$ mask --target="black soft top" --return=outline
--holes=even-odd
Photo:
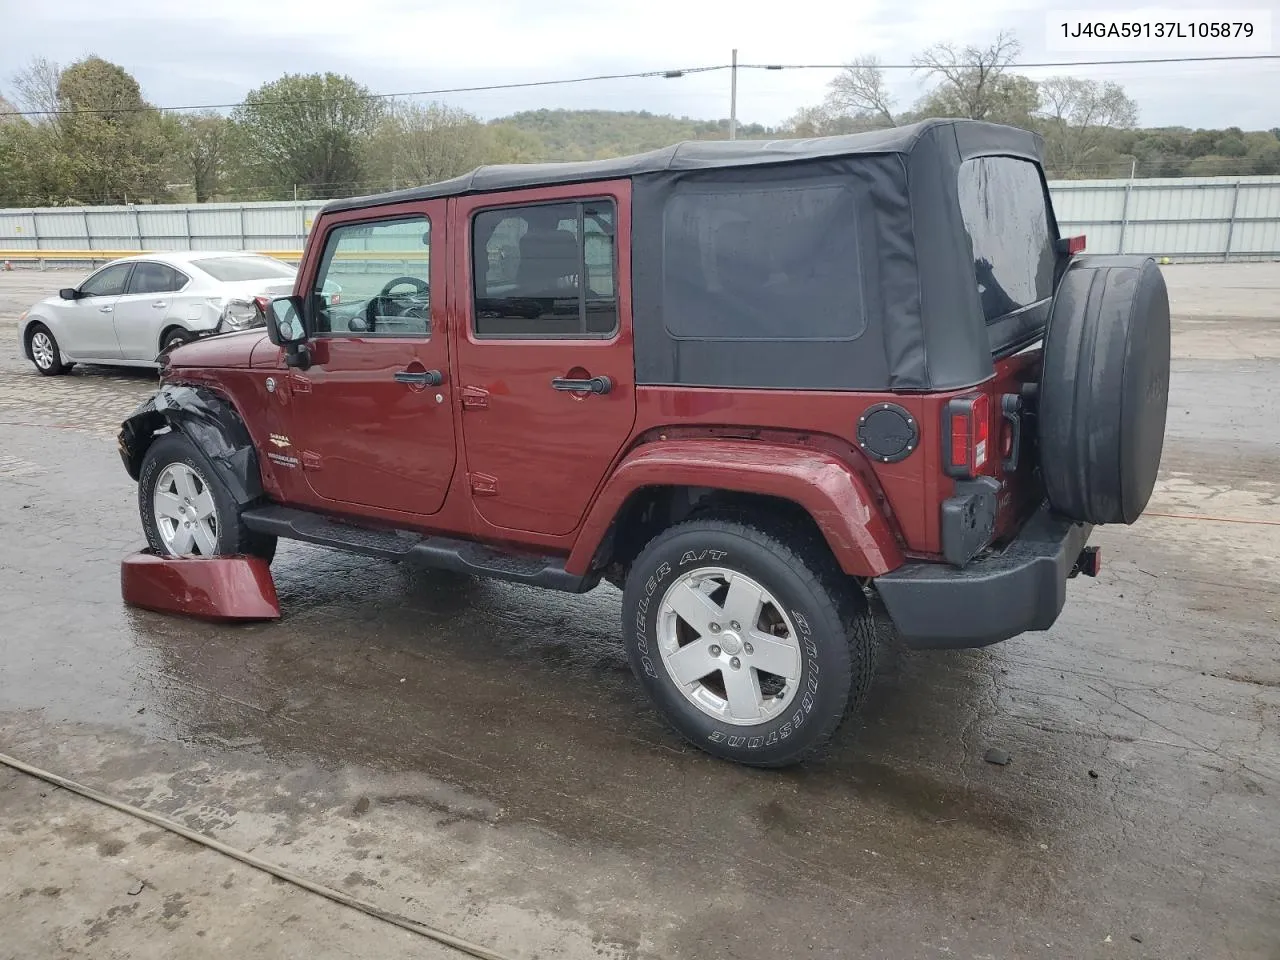
[[[988,326],[976,271],[975,249],[961,210],[959,178],[966,163],[985,164],[988,158],[1012,158],[1035,165],[1035,203],[1044,203],[1051,235],[1057,233],[1040,164],[1041,139],[1021,129],[971,120],[928,120],[899,128],[836,137],[764,141],[692,141],[634,156],[599,161],[487,166],[450,180],[370,197],[331,201],[324,212],[371,209],[390,204],[524,188],[624,179],[631,183],[631,291],[637,384],[802,389],[923,391],[965,389],[992,376],[994,351],[1029,342],[1043,329],[1048,300]],[[987,195],[1030,188],[1025,176],[1017,185],[991,179]],[[1012,245],[1034,243],[1036,238],[1009,237]]]
[[[710,140],[687,141],[636,155],[593,161],[490,165],[444,181],[371,196],[337,199],[326,204],[322,212],[342,211],[389,204],[494,191],[625,178],[676,171],[696,171],[738,167],[773,165],[863,155],[913,154],[957,147],[962,158],[974,155],[1009,155],[1039,161],[1041,156],[1041,137],[1017,128],[977,121],[952,119],[931,119],[905,126],[850,135],[800,139],[716,141]]]

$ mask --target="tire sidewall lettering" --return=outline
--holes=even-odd
[[[702,734],[705,741],[727,749],[750,752],[776,747],[797,735],[809,722],[819,701],[820,681],[819,647],[809,618],[791,603],[786,608],[798,634],[803,658],[801,688],[790,712],[759,728],[739,728],[699,716],[701,722],[713,725]],[[665,587],[677,571],[696,565],[723,565],[757,577],[761,574],[730,562],[730,550],[709,548],[681,549],[674,564],[664,559],[649,571],[635,598],[632,631],[638,671],[652,683],[662,686],[670,699],[684,709],[681,695],[676,691],[655,647],[656,628],[655,617]],[[778,592],[776,585],[771,587],[776,596]]]
[[[688,550],[683,553],[678,565],[682,567],[692,563],[706,562],[713,563],[718,563],[728,556],[728,551],[712,549],[706,549],[699,551]]]
[[[640,655],[640,665],[645,675],[655,680],[661,680],[650,651],[648,632],[650,621],[649,612],[653,603],[655,593],[666,578],[670,576],[672,569],[664,560],[646,581],[641,596],[637,602],[634,629],[634,638],[637,650]]]

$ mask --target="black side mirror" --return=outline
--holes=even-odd
[[[59,290],[59,295],[61,299],[72,301],[79,299],[80,295],[79,291],[75,288],[72,288],[63,288]]]
[[[267,334],[273,344],[284,347],[286,354],[286,361],[289,366],[305,369],[310,365],[310,353],[305,343],[307,336],[301,298],[294,296],[276,298],[268,302],[265,312]]]

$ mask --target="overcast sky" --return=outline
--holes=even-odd
[[[139,79],[145,95],[158,106],[234,102],[255,86],[287,72],[345,72],[379,93],[725,63],[735,45],[744,63],[832,63],[871,53],[886,63],[907,63],[912,53],[934,42],[987,43],[1001,28],[1016,31],[1026,62],[1161,55],[1122,47],[1080,54],[1047,47],[1048,11],[1066,6],[1077,12],[1112,12],[1139,4],[1021,0],[658,0],[374,0],[212,0],[201,4],[156,0],[0,0],[0,86],[35,55],[64,64],[92,52],[123,65]],[[1138,65],[1026,71],[1035,79],[1063,72],[1121,82],[1139,104],[1141,124],[1266,129],[1280,126],[1280,60],[1249,63]],[[451,95],[437,98],[488,118],[528,108],[638,109],[703,118],[728,116],[729,76],[723,72],[683,78],[609,81],[569,86]],[[833,70],[792,70],[741,72],[738,114],[743,121],[779,124],[799,107],[821,101]],[[921,92],[920,78],[907,70],[890,74],[900,105],[909,105]],[[1243,0],[1269,14],[1280,34],[1278,0]],[[1165,0],[1163,8],[1193,9],[1211,4]],[[1181,51],[1173,55],[1202,55],[1213,51]]]

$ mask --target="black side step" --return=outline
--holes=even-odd
[[[359,526],[310,511],[270,504],[245,510],[240,517],[250,530],[369,556],[412,562],[427,567],[506,580],[573,593],[587,592],[596,585],[599,579],[566,573],[560,558],[525,554],[505,553],[479,543],[401,530],[388,530]]]

